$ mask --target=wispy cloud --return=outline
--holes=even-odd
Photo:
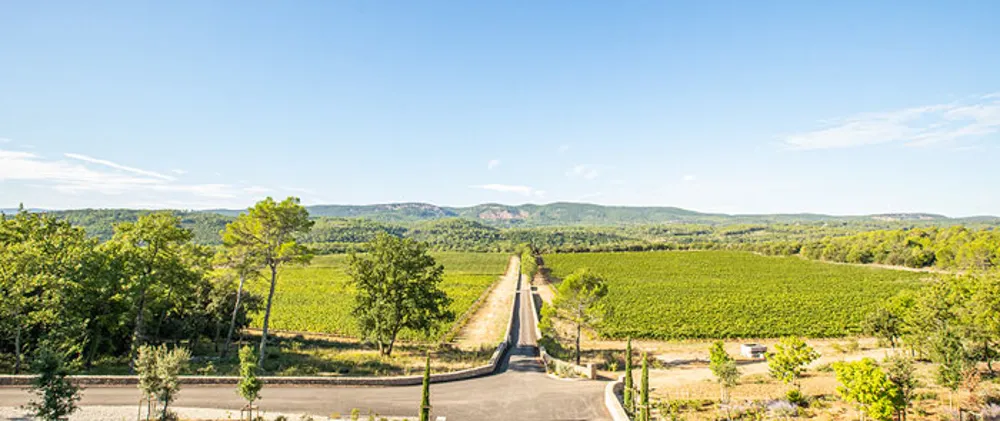
[[[682,177],[683,181],[687,182],[691,182],[696,180],[698,178],[694,175],[688,174],[689,175],[685,175]]]
[[[316,191],[312,189],[307,188],[295,187],[283,187],[282,189],[289,192],[297,193],[302,194],[315,195]]]
[[[10,143],[12,140],[8,138],[6,138],[0,137],[0,144],[5,143]]]
[[[184,175],[188,173],[186,170],[180,169],[171,169],[170,171],[178,175]]]
[[[501,162],[499,159],[493,159],[488,162],[487,166],[488,170],[492,170],[500,166]]]
[[[273,190],[267,187],[257,186],[249,186],[242,189],[243,191],[249,194],[258,195],[270,192]]]
[[[558,147],[557,152],[560,154],[564,154],[570,150],[570,145],[568,144],[563,144]]]
[[[102,165],[112,168],[132,173],[161,179],[171,181],[175,179],[174,177],[133,167],[123,165],[110,161],[96,158],[85,155],[73,153],[65,153],[64,156],[73,159],[95,164]]]
[[[469,186],[472,188],[508,193],[513,193],[520,194],[525,196],[544,197],[546,192],[543,190],[538,190],[529,186],[519,185],[495,184],[486,184],[484,185],[479,185]]]
[[[1000,92],[981,96],[975,99],[943,104],[921,106],[886,112],[861,114],[831,121],[826,128],[784,136],[783,142],[793,149],[820,149],[843,148],[895,142],[900,142],[908,146],[925,146],[965,138],[977,137],[1000,132]]]
[[[600,176],[600,172],[597,168],[587,165],[580,164],[573,167],[565,173],[570,178],[584,179],[591,180],[596,178]]]
[[[182,193],[196,197],[215,198],[231,198],[236,197],[230,185],[217,183],[203,184],[187,184],[175,183],[172,177],[119,164],[109,161],[78,154],[65,154],[66,158],[111,168],[118,171],[98,170],[73,161],[47,159],[32,152],[0,150],[0,182],[14,181],[38,183],[59,192],[70,194],[99,193],[109,195],[161,193]]]

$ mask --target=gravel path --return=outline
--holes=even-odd
[[[473,349],[483,346],[494,346],[503,339],[508,321],[510,317],[510,309],[515,293],[515,288],[518,276],[519,262],[518,257],[511,257],[504,275],[500,277],[497,284],[490,293],[483,304],[476,312],[470,321],[458,334],[456,341],[462,349]]]

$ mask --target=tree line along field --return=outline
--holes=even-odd
[[[925,274],[903,271],[831,264],[790,257],[771,257],[736,251],[667,252],[548,254],[544,259],[554,278],[561,279],[579,268],[588,268],[607,279],[609,292],[604,303],[610,312],[596,328],[602,336],[613,338],[683,339],[690,338],[766,338],[790,335],[814,337],[836,337],[859,333],[865,316],[886,299],[905,289],[918,288]]]
[[[351,314],[354,303],[355,291],[346,272],[347,255],[323,255],[315,257],[308,266],[287,266],[279,276],[270,323],[270,329],[331,334],[354,337],[360,337],[358,326]],[[453,301],[450,307],[457,319],[468,310],[473,303],[505,270],[509,256],[501,253],[479,253],[439,252],[433,254],[434,259],[444,267],[445,271],[441,287]],[[435,340],[451,328],[451,323],[441,325],[436,334],[430,337],[414,332],[403,331],[400,338],[408,340]],[[266,296],[269,284],[265,276],[247,283],[253,293]],[[263,320],[263,313],[253,315],[251,326],[259,328]]]

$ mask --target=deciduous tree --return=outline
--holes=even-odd
[[[728,390],[736,385],[740,377],[740,373],[735,361],[726,351],[722,341],[715,341],[710,349],[710,369],[721,387],[721,398],[722,402],[728,402],[729,397]]]
[[[837,389],[838,393],[847,401],[857,403],[861,412],[878,421],[889,421],[897,410],[900,392],[896,386],[871,358],[866,358],[859,361],[851,362],[838,362],[833,365],[837,379],[841,384]]]
[[[403,328],[430,334],[440,323],[454,320],[454,315],[448,307],[452,301],[440,287],[444,268],[435,262],[428,252],[426,244],[407,239],[399,238],[382,233],[366,246],[368,254],[351,254],[348,259],[348,273],[357,291],[353,313],[357,320],[361,331],[365,337],[375,342],[383,355],[391,355],[397,336]]]
[[[804,342],[801,338],[795,337],[787,337],[782,339],[775,346],[775,351],[768,354],[767,358],[769,369],[771,376],[787,384],[794,383],[798,389],[797,379],[801,376],[802,372],[806,365],[817,359],[819,355],[815,350]]]
[[[198,253],[190,242],[192,238],[191,231],[180,227],[180,219],[168,212],[159,212],[141,216],[135,223],[127,222],[116,225],[114,237],[103,246],[114,258],[119,260],[126,285],[135,313],[129,356],[130,367],[134,366],[135,352],[145,342],[146,326],[146,314],[151,301],[171,299],[175,289],[188,291],[192,283],[202,279],[198,267],[205,263],[194,263],[207,257]]]
[[[907,411],[915,395],[916,388],[920,386],[920,381],[916,378],[914,367],[911,359],[901,354],[896,354],[886,358],[884,362],[885,370],[887,377],[896,387],[898,391],[897,398],[895,406],[899,421],[905,421],[907,417]]]

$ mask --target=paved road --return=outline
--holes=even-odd
[[[517,345],[509,354],[499,374],[470,380],[431,385],[432,416],[445,416],[449,420],[605,420],[610,418],[603,404],[605,382],[555,379],[547,375],[539,359],[531,309],[526,300],[531,300],[530,286],[525,283],[519,285],[516,304],[518,317],[514,318],[512,328]],[[274,386],[263,389],[262,409],[271,411],[328,415],[332,413],[349,414],[352,408],[359,408],[365,415],[369,409],[381,415],[402,416],[416,415],[420,400],[420,387],[359,387]],[[244,403],[231,386],[185,386],[174,405],[181,407],[231,408],[237,411]],[[135,387],[93,387],[84,391],[81,405],[136,405],[139,395]],[[25,404],[29,396],[20,389],[0,388],[0,406],[16,406]]]

